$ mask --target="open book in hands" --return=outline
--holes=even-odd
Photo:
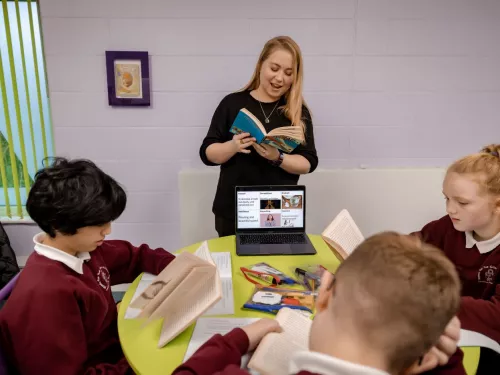
[[[146,318],[148,322],[158,319],[163,318],[163,322],[158,347],[163,347],[182,332],[198,318],[222,298],[221,278],[209,251],[208,245],[205,241],[194,254],[183,252],[178,255],[129,306],[143,310],[137,318]]]
[[[297,310],[293,310],[288,308],[282,308],[275,317],[283,330],[279,333],[268,333],[262,340],[253,354],[248,364],[249,369],[256,371],[262,375],[285,375],[289,374],[288,370],[291,357],[297,352],[309,349],[309,336],[312,320],[307,316]]]
[[[359,245],[364,241],[364,237],[360,230],[347,210],[343,209],[328,226],[322,233],[322,237],[332,251],[340,261],[345,260],[348,255]]]
[[[279,149],[287,153],[291,152],[300,144],[305,141],[304,133],[301,127],[297,126],[285,126],[274,129],[267,133],[261,122],[249,111],[245,107],[239,111],[239,112],[232,125],[230,132],[234,134],[248,133],[256,139],[256,143],[259,144],[264,143]]]

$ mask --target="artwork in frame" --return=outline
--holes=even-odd
[[[150,77],[148,52],[140,51],[106,51],[106,64],[107,78],[108,102],[110,106],[150,106]]]

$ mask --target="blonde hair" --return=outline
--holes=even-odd
[[[336,283],[334,302],[337,297],[339,302],[332,305],[336,317],[344,322],[352,322],[351,325],[363,339],[385,352],[387,365],[392,372],[400,372],[407,369],[422,355],[435,345],[446,326],[458,311],[460,299],[460,281],[455,267],[439,249],[424,243],[415,236],[403,235],[393,232],[383,232],[367,238],[339,267],[335,276]]]
[[[263,62],[267,60],[272,53],[279,49],[287,51],[292,55],[293,65],[293,81],[289,91],[285,94],[286,104],[279,108],[284,111],[285,116],[291,121],[291,126],[300,126],[305,134],[306,127],[302,117],[302,108],[303,104],[309,110],[302,96],[303,82],[303,62],[301,50],[297,43],[291,38],[287,36],[278,36],[267,41],[262,50],[259,57],[253,74],[248,84],[239,91],[256,90],[260,85],[260,73]]]
[[[489,193],[500,197],[500,144],[492,144],[482,148],[480,152],[468,155],[452,163],[447,170],[447,173],[453,172],[461,174],[475,174],[479,175],[480,179],[479,183],[484,190]]]

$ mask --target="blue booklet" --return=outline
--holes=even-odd
[[[259,144],[264,143],[279,149],[287,153],[291,152],[300,144],[304,141],[304,135],[302,129],[297,126],[285,126],[274,129],[268,133],[266,131],[261,122],[249,111],[245,107],[239,111],[229,131],[234,134],[248,133],[256,139],[256,143]]]

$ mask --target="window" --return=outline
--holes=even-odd
[[[23,208],[36,171],[41,168],[43,159],[53,155],[53,141],[48,92],[43,53],[43,46],[39,20],[38,4],[34,1],[2,1],[0,12],[0,45],[0,207],[0,218],[5,219],[24,219],[28,216]]]

